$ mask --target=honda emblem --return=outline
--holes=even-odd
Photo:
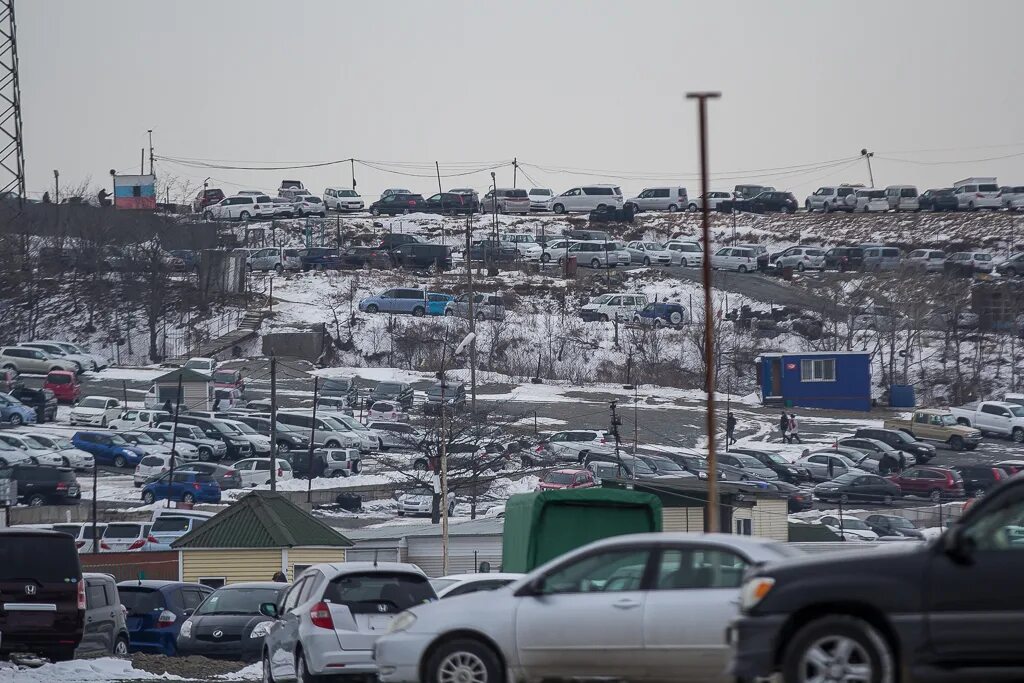
[[[384,613],[388,612],[388,608],[386,604],[380,603],[377,607],[379,612]]]
[[[31,596],[36,594],[37,590],[36,586],[31,584],[27,584],[24,589],[26,594]]]

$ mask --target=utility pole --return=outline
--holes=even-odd
[[[514,158],[513,163],[514,173],[513,180],[513,188],[517,188],[517,173],[518,169],[517,158]]]
[[[471,390],[471,414],[476,418],[476,367],[477,363],[476,352],[474,297],[472,271],[469,257],[471,245],[471,221],[467,215],[466,228],[466,260],[468,310],[470,333],[474,335],[470,345],[470,368]]]
[[[315,445],[316,418],[318,399],[319,377],[314,375],[314,383],[312,425],[307,459],[307,503],[311,503],[311,484],[313,476],[313,460]]]
[[[637,454],[638,444],[638,386],[634,384],[634,435],[632,452],[634,459],[634,465]],[[633,478],[635,478],[635,466],[633,472]]]
[[[437,175],[439,193],[443,193],[441,178],[439,170],[439,165],[438,161],[435,161],[435,167]],[[443,199],[442,201],[442,210],[443,208]]]
[[[350,158],[351,179],[352,189],[355,190],[356,188],[356,180],[354,174],[354,159]]]
[[[622,464],[620,454],[620,439],[618,426],[622,423],[616,412],[617,405],[615,399],[610,403],[611,423],[611,428],[615,443],[615,458],[617,466],[617,477],[621,479],[621,470]]]
[[[276,423],[277,411],[276,376],[276,356],[271,356],[270,363],[271,391],[271,428],[270,435],[271,441],[270,448],[270,483],[271,491],[276,491],[276,477],[277,431]]]
[[[26,197],[24,148],[23,141],[17,36],[14,0],[0,0],[0,90],[3,94],[0,98],[0,137],[3,141],[0,145],[0,196],[16,195],[19,203],[19,211],[23,209]]]
[[[60,201],[59,190],[59,173],[58,169],[53,171],[55,182],[54,204],[59,205]]]
[[[874,155],[874,152],[870,152],[865,148],[860,151],[861,156],[865,158],[869,175],[870,185],[873,189],[875,187],[872,170],[871,163],[871,159]]]
[[[150,175],[154,175],[154,154],[152,138],[152,129],[147,130],[149,141],[149,153]]]
[[[717,459],[715,449],[715,411],[714,400],[715,376],[713,360],[714,318],[712,307],[711,262],[710,258],[703,258],[704,315],[705,321],[704,337],[705,355],[706,425],[708,444],[708,467],[707,508],[705,516],[705,530],[713,534],[720,530],[717,477]],[[720,93],[707,92],[687,93],[687,98],[697,100],[698,104],[701,172],[701,196],[707,198],[709,190],[707,141],[707,100],[720,98]],[[709,202],[702,203],[702,237],[705,253],[710,254],[710,221]]]
[[[145,148],[140,148],[140,175],[144,175],[145,171]]]
[[[179,376],[177,386],[175,406],[175,412],[173,420],[172,443],[171,455],[169,459],[170,465],[168,476],[168,481],[173,482],[176,456],[176,446],[178,418],[182,396],[182,371],[179,369]],[[166,507],[170,508],[170,496],[168,496]],[[94,464],[94,473],[96,468]]]

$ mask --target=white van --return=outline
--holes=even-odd
[[[919,195],[916,187],[908,185],[894,185],[888,186],[885,190],[885,194],[889,209],[896,211],[920,211]]]
[[[612,319],[617,319],[621,321],[631,321],[636,312],[644,308],[648,302],[646,295],[630,293],[605,294],[594,298],[580,309],[581,317],[586,321],[608,321]]]
[[[621,187],[611,184],[594,184],[590,185],[574,187],[551,199],[549,204],[552,211],[557,214],[563,214],[569,212],[589,212],[605,206],[623,207],[623,199]]]
[[[670,187],[656,187],[646,188],[636,196],[628,200],[624,203],[633,207],[634,214],[643,211],[662,211],[675,212],[687,209],[689,202],[686,188],[678,186]]]
[[[886,190],[880,189],[862,189],[856,191],[856,201],[855,212],[881,212],[888,211],[890,207],[886,195]]]
[[[1001,208],[1002,201],[1000,197],[1000,190],[995,177],[972,177],[957,181],[954,185],[954,195],[957,199],[959,210],[975,210],[984,208],[993,209]]]
[[[325,205],[328,210],[335,210],[339,212],[356,212],[364,210],[364,202],[361,196],[353,189],[333,187],[326,187],[322,198]]]

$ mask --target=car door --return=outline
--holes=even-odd
[[[955,662],[962,666],[1024,666],[1024,652],[1021,648],[1021,635],[1024,631],[1024,606],[1015,587],[1024,570],[1024,491],[1018,487],[1013,493],[971,520],[963,530],[963,555],[950,555],[937,546],[931,556],[925,575],[924,592],[931,656],[941,662]],[[985,675],[979,675],[976,680],[983,680]]]
[[[814,480],[819,480],[827,479],[827,469],[828,457],[820,454],[816,454],[808,457],[801,463],[809,472]]]
[[[234,467],[238,472],[241,479],[243,487],[250,487],[254,482],[254,461],[248,460],[235,463]]]
[[[725,638],[726,627],[737,614],[741,581],[749,561],[728,549],[699,544],[662,547],[657,560],[643,614],[644,663],[648,668],[647,677],[670,681],[685,670],[687,681],[720,681],[728,663],[729,651]]]
[[[280,604],[278,610],[278,622],[267,637],[267,642],[271,660],[271,666],[274,676],[278,680],[292,678],[295,672],[294,667],[294,652],[298,641],[301,616],[297,610],[303,591],[307,590],[311,577],[304,577],[295,583],[289,590]]]
[[[646,597],[642,582],[651,557],[651,549],[642,545],[598,549],[564,562],[537,579],[535,594],[522,596],[517,600],[515,620],[516,645],[521,666],[528,679],[557,678],[634,678],[644,659],[643,632]]]

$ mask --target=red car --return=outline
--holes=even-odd
[[[588,488],[596,485],[596,481],[592,472],[588,470],[569,469],[553,470],[546,474],[543,479],[539,482],[537,491],[551,490],[572,489]]]
[[[68,371],[55,371],[48,372],[42,388],[52,391],[59,402],[67,402],[72,403],[79,399],[81,392],[81,386],[75,373]]]
[[[245,385],[241,372],[235,369],[228,369],[222,368],[214,371],[213,376],[216,389],[221,389],[230,390],[234,389],[239,391],[244,397]]]
[[[226,197],[223,190],[214,188],[201,190],[193,202],[193,211],[198,214],[206,207],[219,202]]]
[[[944,467],[917,466],[908,468],[899,474],[887,477],[888,480],[899,485],[905,495],[925,496],[936,502],[949,498],[965,498],[965,493],[963,480],[958,472]]]

